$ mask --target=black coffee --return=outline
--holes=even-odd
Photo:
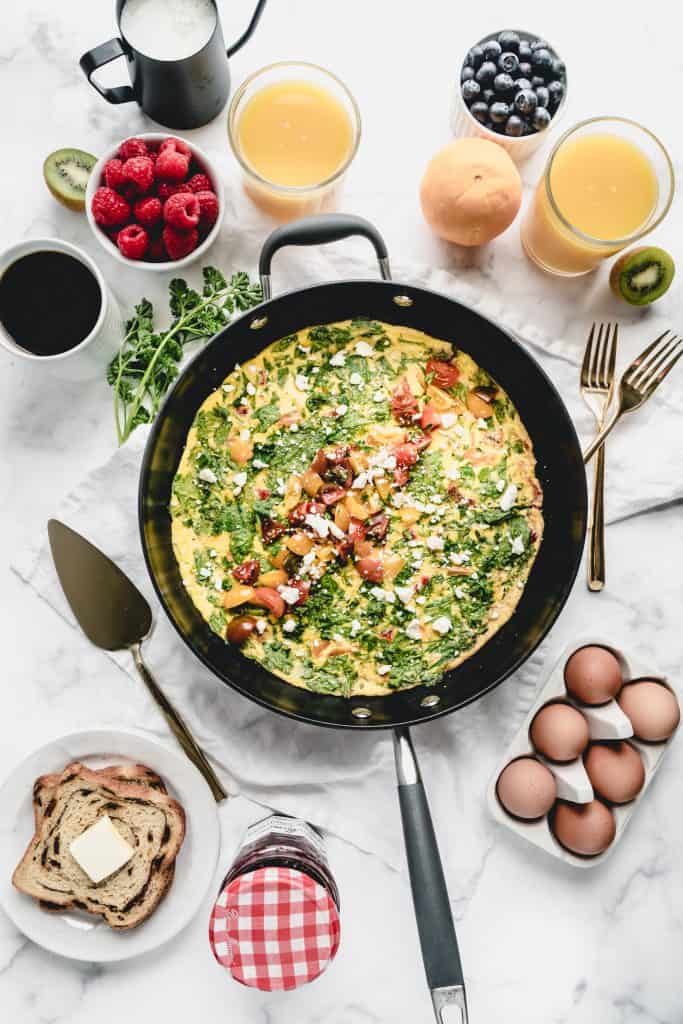
[[[98,282],[90,270],[77,259],[67,254],[55,251],[42,251],[23,256],[9,266],[0,279],[0,322],[16,344],[35,355],[48,356],[68,351],[81,343],[93,329],[101,311],[102,297]]]

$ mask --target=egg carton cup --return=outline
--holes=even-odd
[[[513,161],[518,162],[525,161],[541,146],[546,142],[556,127],[565,111],[567,96],[567,81],[565,75],[565,91],[559,106],[546,129],[528,136],[512,137],[494,132],[476,120],[470,112],[461,94],[461,83],[459,78],[466,55],[470,48],[469,46],[458,64],[457,71],[458,77],[453,94],[450,113],[450,124],[453,134],[458,138],[483,138],[496,143],[508,152]],[[521,30],[517,30],[523,41],[532,42],[537,38],[534,34]],[[475,45],[479,45],[498,34],[494,32],[479,39]],[[553,52],[557,52],[550,42]]]
[[[598,646],[608,648],[620,662],[624,683],[646,678],[660,682],[675,693],[665,676],[636,659],[627,658],[617,646],[607,639],[590,635],[565,646],[552,668],[545,683],[516,735],[497,765],[486,792],[487,804],[494,819],[524,839],[555,857],[575,867],[588,868],[596,866],[608,857],[622,838],[625,829],[652,781],[677,730],[665,741],[650,744],[634,738],[631,722],[614,699],[601,706],[586,706],[571,696],[565,688],[564,669],[570,655],[584,646]],[[498,777],[507,764],[522,756],[534,756],[552,772],[557,783],[557,798],[580,804],[590,802],[595,795],[581,756],[570,763],[561,764],[550,761],[537,751],[530,739],[530,725],[541,707],[555,701],[563,701],[578,709],[588,721],[590,741],[627,740],[641,755],[645,772],[645,781],[639,794],[629,804],[610,805],[616,821],[616,835],[610,846],[601,854],[585,857],[574,854],[563,847],[555,837],[550,827],[548,814],[539,820],[527,822],[514,818],[503,807],[497,797],[496,788]]]

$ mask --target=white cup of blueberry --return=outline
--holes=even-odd
[[[557,122],[566,102],[567,77],[565,64],[551,45],[534,34],[523,31],[506,30],[485,37],[468,50],[459,69],[459,81],[455,93],[452,117],[453,131],[458,136],[474,136],[487,138],[503,146],[516,161],[526,158],[543,142],[548,128]]]

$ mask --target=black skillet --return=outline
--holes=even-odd
[[[464,980],[436,838],[408,727],[457,710],[495,687],[523,663],[546,635],[565,603],[579,565],[586,528],[586,477],[576,432],[558,392],[535,360],[503,329],[467,307],[430,290],[391,281],[387,249],[377,230],[366,220],[343,214],[307,218],[275,230],[264,243],[259,266],[265,303],[239,318],[212,339],[181,374],[152,427],[143,460],[139,494],[140,527],[146,562],[161,603],[184,642],[217,677],[251,699],[275,711],[312,724],[353,729],[393,728],[400,803],[412,890],[426,973],[438,1021],[446,1021],[445,1006],[458,1006],[463,1023],[467,1021]],[[359,316],[415,328],[465,351],[500,383],[515,404],[534,444],[538,475],[544,494],[545,534],[529,579],[514,615],[483,647],[434,686],[421,686],[384,697],[348,699],[310,692],[285,683],[214,635],[197,611],[182,584],[171,541],[171,524],[168,508],[172,483],[194,415],[208,394],[221,384],[236,362],[245,362],[271,343],[308,325],[329,323]],[[360,234],[371,240],[378,258],[383,281],[356,280],[317,285],[271,298],[271,260],[283,246],[321,244]]]

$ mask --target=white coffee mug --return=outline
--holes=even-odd
[[[73,244],[54,238],[38,238],[21,241],[9,247],[0,254],[0,277],[17,260],[32,253],[45,251],[60,252],[74,257],[90,270],[98,285],[101,296],[101,307],[96,323],[90,332],[79,344],[68,350],[51,355],[38,355],[19,346],[0,322],[0,345],[13,356],[29,361],[49,371],[62,379],[74,381],[86,380],[102,375],[107,365],[119,348],[122,337],[122,323],[119,307],[97,266],[87,253]]]

